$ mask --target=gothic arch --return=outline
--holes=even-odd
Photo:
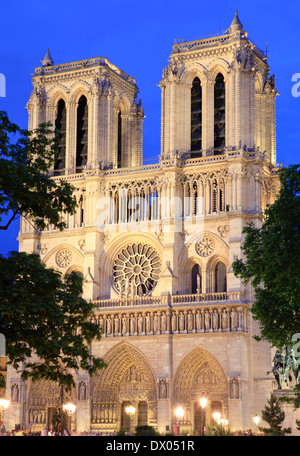
[[[70,88],[70,103],[73,103],[77,104],[81,96],[85,96],[87,100],[87,103],[89,106],[90,98],[89,94],[91,90],[91,86],[85,81],[76,81]]]
[[[229,268],[229,263],[228,258],[221,254],[217,253],[218,254],[213,255],[208,262],[207,267],[207,274],[206,281],[207,279],[206,285],[207,289],[211,292],[218,292],[218,290],[216,290],[216,275],[215,277],[216,268],[219,263],[223,263],[225,267],[225,271],[226,277],[225,276],[226,288],[227,288],[228,284],[227,286],[228,281],[227,276]],[[223,292],[223,289],[222,291],[219,292]]]
[[[51,250],[45,257],[43,261],[48,267],[52,267],[61,272],[66,270],[66,269],[70,270],[71,267],[76,264],[76,267],[83,267],[84,258],[83,254],[79,250],[68,244],[64,243],[59,245]]]
[[[141,351],[127,342],[121,342],[107,352],[103,359],[108,366],[101,370],[99,374],[94,376],[92,380],[91,391],[93,402],[120,403],[124,401],[133,401],[144,400],[148,402],[155,402],[157,398],[156,376],[149,362]]]
[[[47,425],[49,429],[52,422],[53,411],[61,404],[61,387],[55,382],[43,379],[43,380],[34,381],[29,380],[27,383],[26,394],[25,418],[26,426],[30,426],[34,430],[43,430]],[[63,391],[65,402],[73,402],[76,406],[77,400],[76,390],[74,387],[71,392]]]
[[[72,274],[70,273],[74,272],[78,273],[83,276],[84,272],[82,267],[78,265],[72,265],[66,272],[66,274]]]
[[[51,88],[47,94],[48,102],[48,104],[54,106],[56,110],[57,108],[57,104],[60,99],[64,99],[67,108],[68,101],[69,91],[67,87],[62,84],[57,84],[57,85]]]
[[[128,96],[125,94],[120,94],[119,97],[119,108],[121,112],[122,115],[128,115],[130,112],[130,102]]]
[[[175,404],[189,404],[204,395],[211,400],[219,400],[226,401],[228,392],[226,375],[218,360],[208,351],[201,347],[196,347],[187,354],[181,361],[176,370],[173,383],[173,400]]]
[[[179,271],[180,283],[180,292],[184,294],[186,293],[189,294],[191,293],[191,282],[192,276],[191,278],[192,271],[194,266],[197,265],[200,267],[202,275],[203,277],[204,267],[203,263],[200,258],[194,255],[193,256],[188,258],[184,263]],[[202,292],[204,292],[203,290],[202,288]]]
[[[220,73],[223,75],[225,84],[227,81],[227,77],[230,71],[230,66],[228,62],[225,60],[220,58],[214,60],[209,64],[207,69],[209,74],[209,78],[213,83],[215,80],[216,76]]]
[[[260,73],[256,73],[255,76],[255,93],[257,94],[261,94],[263,93],[264,83],[263,75]]]
[[[180,77],[180,83],[191,85],[195,77],[199,78],[202,85],[207,79],[207,71],[205,67],[202,64],[198,63],[191,63],[187,65],[186,66]]]

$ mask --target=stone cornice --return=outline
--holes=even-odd
[[[100,67],[104,67],[110,70],[121,78],[125,80],[131,84],[136,84],[136,80],[118,68],[110,62],[104,57],[95,57],[95,58],[61,64],[59,65],[43,66],[35,68],[34,77],[39,76],[43,76],[63,74],[66,76],[66,73],[73,74],[77,79],[82,72],[85,76],[90,73],[93,72]]]

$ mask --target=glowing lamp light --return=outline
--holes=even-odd
[[[4,398],[0,398],[0,410],[6,410],[9,406],[9,400],[8,400]]]
[[[207,399],[203,397],[203,398],[200,399],[200,404],[203,409],[206,407],[207,403]]]
[[[221,418],[221,414],[219,412],[215,412],[213,415],[214,420],[219,423],[219,422]]]
[[[256,425],[258,425],[258,424],[260,420],[260,418],[257,414],[254,418],[253,416],[253,420]]]
[[[126,410],[125,408],[127,414],[130,416],[132,416],[135,412],[135,407],[131,405],[127,407],[126,406]]]
[[[76,406],[75,405],[71,403],[66,403],[68,404],[63,405],[63,411],[67,413],[70,416],[74,414],[76,409]]]
[[[175,410],[175,414],[177,418],[182,419],[184,414],[184,411],[182,407],[180,406]]]

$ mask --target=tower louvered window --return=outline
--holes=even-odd
[[[117,153],[117,166],[118,168],[122,167],[122,120],[121,113],[119,110],[118,117],[118,134]]]
[[[88,141],[88,111],[87,100],[85,96],[82,96],[79,100],[77,110],[77,138],[76,161],[76,172],[81,172],[87,163]]]
[[[216,77],[215,81],[214,90],[214,154],[219,154],[224,152],[225,144],[225,84],[223,75],[219,73]]]
[[[54,167],[54,175],[60,175],[65,173],[65,169],[66,147],[66,108],[64,100],[60,99],[57,105],[57,114],[55,122],[55,135],[59,140],[59,146],[57,155],[55,160]]]
[[[202,145],[202,89],[200,81],[197,76],[193,81],[192,85],[191,94],[191,158],[194,158],[202,156],[202,151],[201,153]]]

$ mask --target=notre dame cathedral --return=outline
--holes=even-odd
[[[53,180],[65,179],[75,186],[78,205],[76,214],[66,218],[67,228],[59,233],[52,225],[37,233],[28,222],[22,219],[19,237],[20,251],[37,252],[47,266],[63,273],[76,271],[84,277],[84,298],[94,302],[94,319],[102,328],[102,339],[92,344],[92,352],[107,362],[107,367],[90,379],[85,372],[75,373],[77,388],[71,399],[77,408],[71,423],[72,430],[111,434],[130,425],[150,425],[163,434],[180,427],[181,432],[197,434],[202,432],[205,423],[212,424],[217,410],[233,430],[253,429],[253,417],[263,409],[274,386],[271,371],[273,354],[269,345],[252,339],[260,330],[249,311],[254,299],[252,288],[234,276],[231,263],[242,255],[243,227],[252,221],[257,227],[263,222],[262,212],[274,199],[279,187],[276,160],[275,103],[277,92],[274,79],[270,74],[266,55],[252,43],[236,14],[228,30],[222,35],[194,41],[176,41],[159,85],[161,92],[161,149],[156,164],[143,165],[143,128],[144,112],[136,81],[104,57],[54,65],[49,51],[33,75],[33,90],[27,105],[30,130],[46,121],[61,132],[61,147],[51,173]],[[45,382],[23,382],[17,372],[9,368],[7,374],[7,392],[11,404],[5,415],[6,428],[14,428],[15,424],[36,431],[49,427],[59,394],[59,386]],[[125,411],[129,403],[136,408],[132,418]],[[179,419],[174,412],[180,405],[184,415]],[[203,409],[199,401],[203,396],[208,400]]]

